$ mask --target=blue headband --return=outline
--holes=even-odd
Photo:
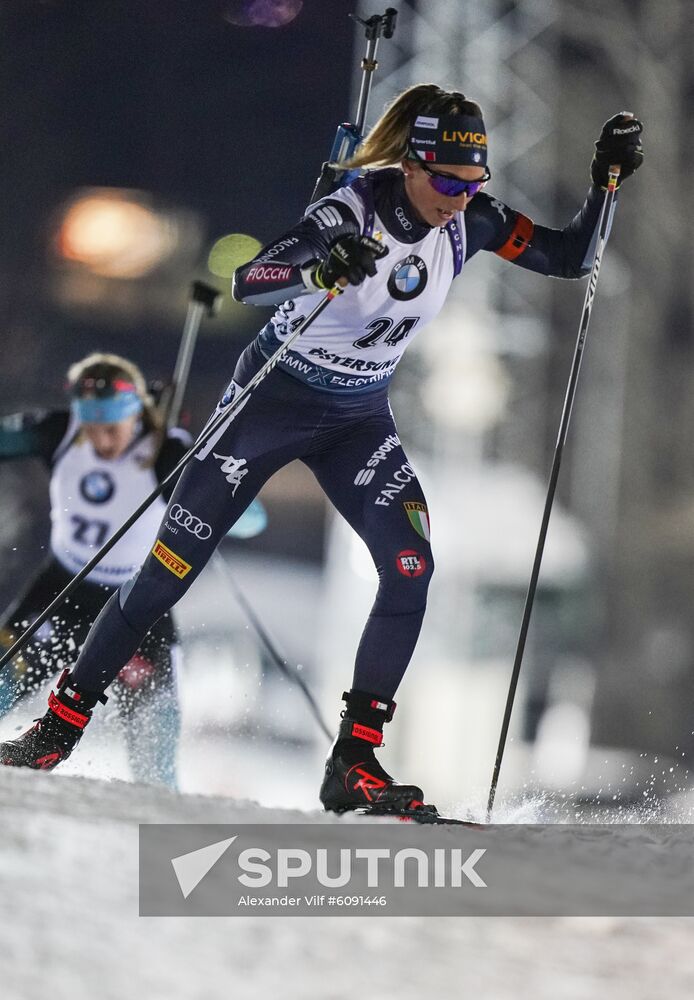
[[[133,391],[119,392],[107,398],[97,398],[92,396],[73,399],[71,405],[72,414],[82,423],[117,423],[132,415],[141,413],[143,406],[141,398]]]
[[[468,115],[458,115],[436,116],[418,115],[410,128],[409,147],[416,156],[424,161],[455,165],[487,166],[487,137],[483,120],[479,117]]]

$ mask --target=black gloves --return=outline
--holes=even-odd
[[[374,276],[376,272],[376,261],[387,255],[388,249],[385,245],[369,237],[343,236],[331,247],[328,257],[317,266],[312,276],[315,284],[322,288],[332,288],[339,279],[344,279],[341,284],[359,285],[368,276]]]
[[[595,144],[596,150],[591,165],[591,174],[594,185],[603,189],[607,187],[609,166],[616,163],[621,166],[619,183],[632,174],[643,163],[643,153],[641,143],[642,124],[638,119],[631,117],[624,111],[610,118],[604,125],[600,137]]]

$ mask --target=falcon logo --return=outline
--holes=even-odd
[[[112,497],[115,490],[115,485],[113,480],[108,472],[102,470],[98,470],[87,473],[80,481],[80,492],[83,498],[89,502],[98,504],[107,502]]]
[[[413,254],[398,262],[393,268],[388,279],[387,287],[390,294],[395,300],[406,301],[415,298],[425,289],[428,278],[428,274],[425,262],[418,256]]]

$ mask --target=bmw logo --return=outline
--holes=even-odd
[[[403,301],[413,299],[423,291],[427,284],[428,274],[425,262],[419,257],[415,255],[410,255],[396,264],[391,271],[388,281],[388,291],[394,299]]]
[[[112,496],[115,490],[115,486],[112,478],[107,471],[96,470],[88,473],[80,480],[80,492],[84,499],[89,502],[98,504],[107,502]]]

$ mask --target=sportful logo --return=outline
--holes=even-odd
[[[200,540],[206,540],[210,538],[212,533],[211,526],[181,506],[180,504],[176,503],[171,508],[168,514],[168,519],[181,526]],[[176,530],[167,525],[175,534]]]
[[[180,579],[186,576],[192,567],[185,561],[164,544],[161,540],[157,539],[152,552],[156,559],[162,563],[168,570]]]
[[[400,440],[397,434],[391,434],[385,440],[381,446],[375,451],[367,462],[364,468],[360,470],[354,480],[354,485],[360,486],[364,486],[371,482],[375,475],[375,468],[383,461],[384,461],[393,450],[400,445]]]
[[[334,206],[326,205],[315,210],[309,217],[317,221],[322,222],[325,227],[332,228],[343,224],[343,219],[339,211]]]
[[[213,452],[213,457],[222,462],[221,471],[226,474],[226,481],[233,486],[232,493],[233,498],[243,478],[247,475],[249,470],[243,467],[248,463],[243,459],[238,460],[230,456],[224,456]]]

